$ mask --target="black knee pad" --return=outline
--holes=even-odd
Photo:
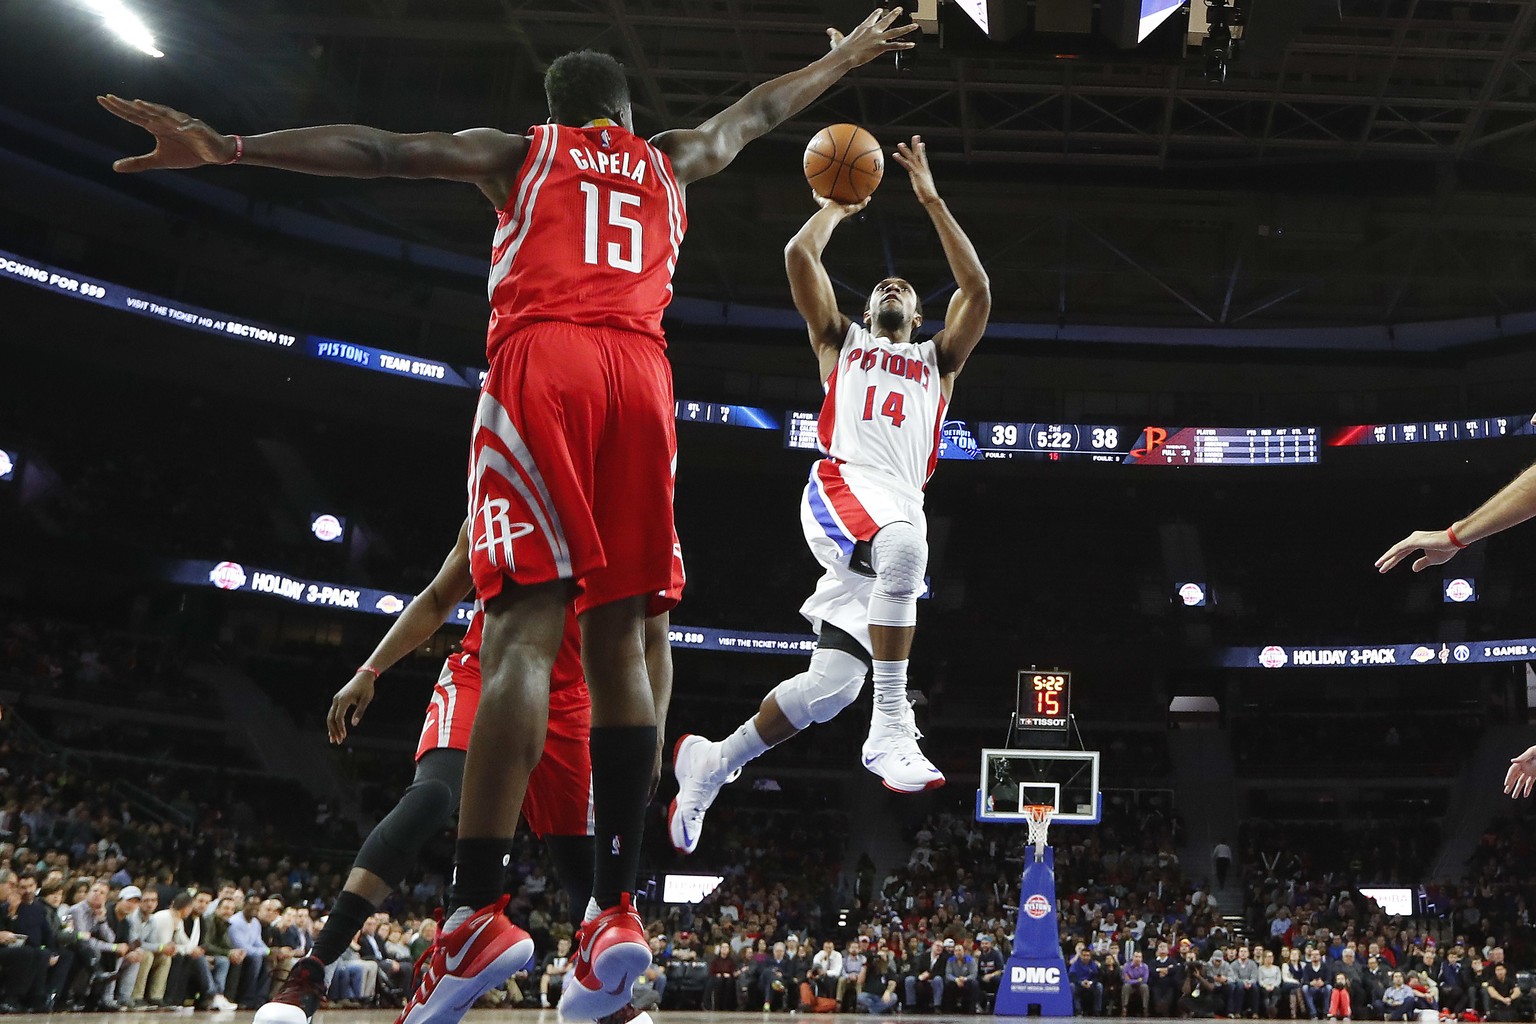
[[[422,760],[415,780],[402,795],[394,808],[376,825],[362,845],[354,865],[370,872],[391,885],[398,885],[413,866],[422,847],[445,826],[457,808],[459,797],[458,781],[462,776],[462,753],[455,751],[439,751]],[[430,771],[426,762],[436,754],[457,754],[458,773]],[[445,764],[431,767],[450,767]]]

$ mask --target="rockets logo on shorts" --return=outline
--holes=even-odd
[[[530,523],[523,522],[511,523],[508,513],[511,504],[507,499],[491,498],[483,502],[477,513],[481,526],[474,550],[485,554],[493,566],[509,571],[516,569],[513,551],[514,541],[533,532],[535,527]]]

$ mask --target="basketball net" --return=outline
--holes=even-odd
[[[1023,809],[1028,816],[1026,822],[1028,829],[1028,841],[1034,845],[1036,862],[1043,862],[1049,826],[1055,812],[1055,807],[1048,804],[1027,804]]]

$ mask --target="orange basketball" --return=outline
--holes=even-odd
[[[808,183],[819,196],[841,203],[857,204],[871,195],[879,184],[883,174],[883,154],[879,143],[869,132],[854,124],[842,123],[823,128],[808,144],[803,157],[803,168]]]

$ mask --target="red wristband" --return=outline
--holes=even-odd
[[[234,155],[228,160],[223,163],[226,165],[235,164],[242,160],[244,152],[244,141],[243,136],[237,134],[232,136],[234,140],[235,148]]]
[[[365,664],[360,666],[356,669],[354,674],[365,672],[368,672],[372,674],[376,681],[380,675],[380,671],[373,666]]]
[[[1448,527],[1446,531],[1449,540],[1454,547],[1458,549],[1465,549],[1468,545],[1460,541],[1455,534],[1453,527]]]

